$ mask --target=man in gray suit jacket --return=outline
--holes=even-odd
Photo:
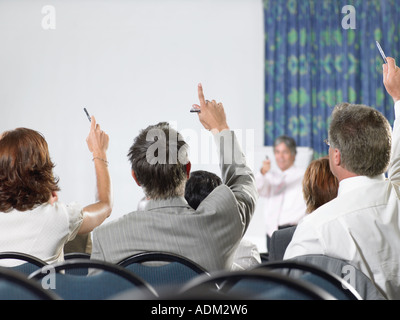
[[[236,139],[234,132],[229,130],[223,104],[204,100],[202,85],[198,86],[200,105],[194,105],[194,109],[199,109],[198,116],[205,129],[209,130],[213,133],[220,159],[221,177],[224,183],[216,188],[201,203],[196,210],[192,209],[184,198],[185,185],[190,173],[190,164],[187,153],[188,146],[181,136],[165,122],[144,129],[136,138],[128,154],[132,167],[132,175],[138,185],[142,187],[148,201],[144,210],[131,212],[116,220],[103,225],[93,232],[93,242],[92,259],[104,260],[115,263],[131,255],[145,251],[166,251],[185,256],[202,266],[209,271],[227,269],[231,267],[234,254],[248,226],[254,211],[256,202],[258,196],[252,171],[246,164],[245,157]]]

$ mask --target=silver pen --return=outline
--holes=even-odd
[[[376,41],[376,44],[379,51],[385,63],[387,64],[387,59],[385,54],[380,45],[378,41]]]

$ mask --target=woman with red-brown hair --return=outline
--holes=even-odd
[[[307,206],[306,211],[307,213],[311,213],[319,207],[332,199],[336,198],[338,191],[339,183],[337,179],[330,170],[329,159],[328,157],[323,157],[312,161],[305,172],[302,184],[303,190],[303,196]]]
[[[89,232],[99,225],[110,215],[112,208],[112,193],[106,153],[109,141],[108,135],[101,130],[94,117],[92,117],[90,131],[86,140],[89,149],[92,154],[97,182],[97,202],[84,207],[74,203],[68,205],[58,201],[57,192],[59,190],[58,181],[53,174],[54,165],[50,158],[47,142],[39,132],[26,128],[18,128],[14,130],[4,132],[0,137],[0,252],[11,251],[26,253],[37,257],[49,263],[63,260],[63,248],[65,243],[71,240],[78,234],[84,234]]]

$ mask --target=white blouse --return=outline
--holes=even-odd
[[[67,205],[60,202],[57,202],[52,205],[47,203],[39,206],[31,210],[25,211],[12,210],[6,213],[0,211],[0,252],[10,251],[26,253],[32,255],[41,259],[48,263],[51,263],[63,260],[63,248],[66,242],[74,239],[83,221],[82,206],[75,203]],[[22,263],[4,259],[6,260],[0,260],[0,265],[7,266],[17,265]]]

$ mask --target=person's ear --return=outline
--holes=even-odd
[[[335,148],[334,150],[333,157],[334,164],[337,166],[340,166],[341,164],[341,154],[339,150]]]
[[[188,180],[190,176],[191,166],[191,162],[189,161],[186,165],[186,170],[187,178]]]
[[[139,187],[140,186],[141,186],[138,180],[134,171],[133,169],[131,172],[133,178]]]
[[[56,202],[58,201],[58,196],[57,192],[53,191],[51,193],[50,199],[49,197],[48,203],[52,205]]]

